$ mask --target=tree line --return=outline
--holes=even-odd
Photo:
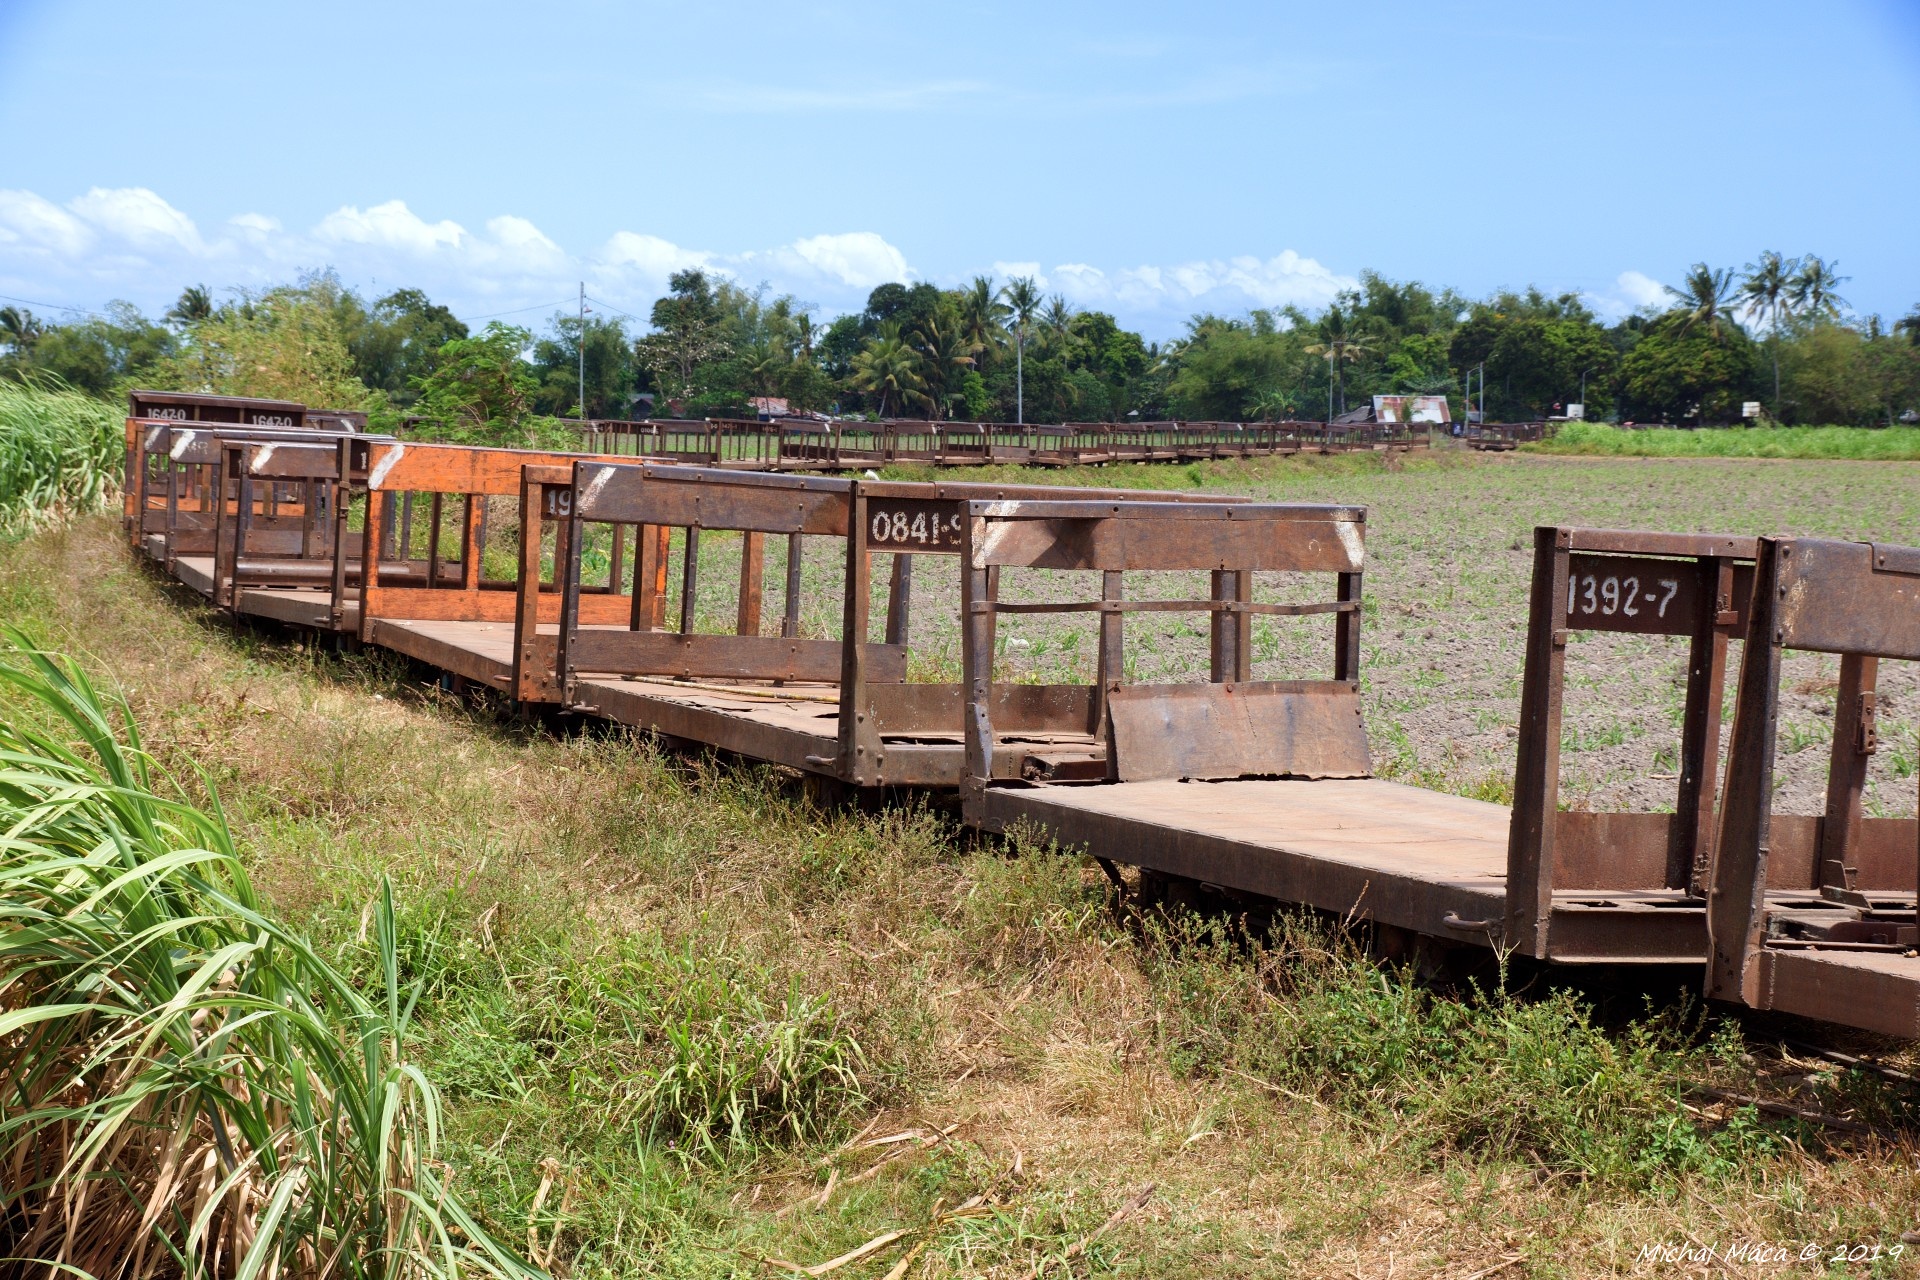
[[[801,413],[1034,422],[1182,419],[1324,419],[1379,394],[1447,395],[1460,419],[1469,387],[1490,420],[1539,420],[1582,402],[1588,419],[1703,424],[1734,422],[1753,400],[1776,422],[1890,425],[1920,407],[1920,305],[1893,323],[1854,314],[1839,291],[1847,282],[1828,261],[1766,252],[1739,270],[1696,264],[1660,304],[1604,324],[1578,294],[1502,291],[1481,300],[1369,273],[1317,314],[1295,307],[1192,316],[1179,339],[1151,343],[1103,311],[1078,309],[1026,279],[975,278],[960,288],[891,283],[873,289],[863,310],[822,323],[807,304],[696,270],[677,272],[643,323],[623,313],[554,314],[539,333],[495,320],[477,333],[418,289],[400,289],[368,303],[329,272],[216,303],[206,286],[192,286],[158,319],[122,302],[73,322],[49,323],[18,307],[0,308],[0,374],[55,377],[86,391],[113,396],[131,384],[283,398],[367,411],[379,425],[471,441],[564,437],[561,418],[752,416],[772,398]]]

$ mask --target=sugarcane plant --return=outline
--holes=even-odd
[[[438,1156],[442,1111],[434,1085],[405,1055],[405,1036],[418,994],[399,977],[392,887],[385,885],[369,913],[379,979],[360,988],[261,906],[209,785],[202,806],[143,749],[126,702],[97,688],[78,665],[7,630],[0,665],[0,1259],[0,1270],[108,1277],[524,1277],[537,1273],[498,1243],[449,1190]]]

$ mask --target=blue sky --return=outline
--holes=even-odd
[[[857,308],[875,282],[1033,271],[1078,305],[1110,310],[1156,339],[1178,333],[1189,314],[1295,302],[1314,310],[1366,268],[1481,295],[1503,286],[1583,291],[1607,314],[1646,303],[1696,259],[1736,267],[1768,248],[1837,258],[1856,309],[1898,315],[1920,300],[1920,9],[1915,0],[1419,4],[725,4],[87,3],[0,0],[0,295],[88,309],[120,297],[159,310],[187,283],[258,287],[328,264],[365,292],[415,284],[473,319],[504,311],[536,324],[581,281],[607,305],[643,314],[673,268],[698,263],[834,311]]]

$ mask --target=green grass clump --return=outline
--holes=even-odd
[[[1730,1025],[1716,1035],[1679,1014],[1651,1015],[1618,1029],[1601,1028],[1581,1001],[1564,991],[1526,1000],[1496,988],[1449,996],[1375,964],[1339,935],[1307,921],[1288,921],[1251,964],[1203,926],[1176,919],[1165,928],[1158,979],[1187,1016],[1172,1054],[1175,1064],[1196,1072],[1228,1069],[1328,1103],[1412,1154],[1473,1153],[1475,1157],[1515,1160],[1594,1182],[1641,1190],[1672,1185],[1687,1176],[1726,1179],[1751,1157],[1771,1151],[1778,1140],[1748,1114],[1716,1129],[1698,1125],[1682,1100],[1699,1081],[1736,1072],[1740,1040]]]
[[[0,724],[0,1097],[0,1238],[16,1267],[31,1260],[51,1274],[404,1277],[534,1274],[494,1241],[449,1192],[436,1157],[442,1118],[436,1089],[402,1051],[417,994],[400,983],[391,893],[369,910],[378,979],[357,985],[262,911],[221,816],[193,807],[141,749],[126,708],[96,691],[75,664],[40,653],[9,631],[18,653],[0,664],[0,682],[27,708]]]
[[[1606,424],[1577,422],[1563,425],[1552,439],[1526,446],[1529,451],[1592,456],[1717,457],[1895,461],[1920,459],[1920,427],[1864,428],[1834,426],[1705,428],[1692,430],[1656,429],[1628,430]]]
[[[72,514],[97,510],[109,500],[118,487],[124,455],[123,415],[113,406],[46,378],[28,382],[0,380],[0,536],[15,536]]]

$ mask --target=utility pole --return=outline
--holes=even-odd
[[[1024,425],[1024,405],[1023,368],[1025,319],[1016,319],[1016,425]]]
[[[578,363],[578,410],[581,420],[584,421],[588,418],[584,390],[584,359],[585,321],[586,309],[584,299],[584,281],[579,284],[579,327],[576,340]]]

